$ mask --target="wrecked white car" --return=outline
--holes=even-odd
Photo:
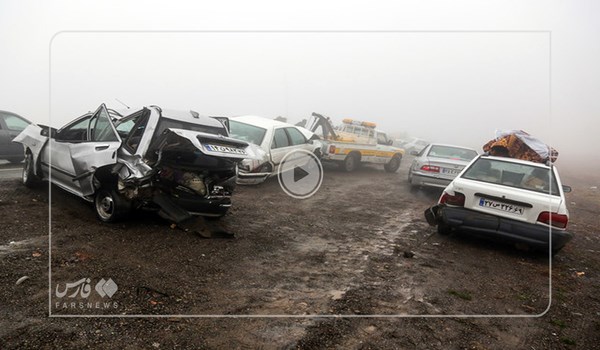
[[[302,150],[314,153],[320,158],[320,151],[322,144],[314,133],[304,128],[279,121],[256,116],[239,116],[230,118],[231,136],[250,143],[257,159],[246,159],[239,165],[238,184],[249,185],[262,183],[269,177],[281,172],[292,169],[301,162],[304,164],[305,158],[292,159],[285,162],[286,169],[281,168],[282,160],[291,151]]]
[[[103,104],[93,113],[87,113],[57,130],[53,128],[32,124],[13,140],[24,145],[25,158],[22,181],[28,187],[40,180],[46,180],[93,203],[100,221],[110,222],[121,218],[132,209],[140,208],[157,210],[161,216],[175,222],[181,222],[195,215],[219,217],[225,215],[231,204],[231,196],[236,183],[237,165],[243,158],[255,158],[254,153],[247,143],[229,137],[228,118],[204,117],[195,112],[167,111],[155,106],[146,107],[123,117]]]

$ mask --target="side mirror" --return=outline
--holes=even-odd
[[[43,136],[51,138],[55,138],[57,133],[57,130],[55,129],[44,125],[40,125],[41,128],[40,135]]]
[[[418,156],[419,152],[415,150],[414,150],[410,152],[410,155],[417,156]]]
[[[564,193],[570,193],[572,190],[573,189],[569,186],[563,185],[562,188]]]

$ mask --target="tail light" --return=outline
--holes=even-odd
[[[457,192],[453,195],[448,194],[450,193],[444,192],[439,202],[441,204],[445,204],[455,206],[464,206],[465,201],[465,197],[463,193]]]
[[[334,154],[336,150],[336,146],[334,145],[330,145],[329,148],[328,153],[333,154]]]
[[[551,226],[564,229],[567,225],[569,219],[567,215],[555,213],[551,213],[547,211],[544,211],[539,214],[537,221],[546,224],[551,225]]]
[[[429,172],[433,172],[438,173],[440,172],[440,168],[437,166],[422,165],[421,170]]]

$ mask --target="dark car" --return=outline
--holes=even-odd
[[[32,122],[14,113],[0,110],[0,159],[5,159],[12,163],[20,163],[24,158],[23,146],[18,143],[13,143],[12,140]]]

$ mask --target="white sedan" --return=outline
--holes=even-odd
[[[453,231],[462,231],[485,237],[493,237],[527,245],[529,247],[546,250],[550,248],[553,254],[559,251],[573,237],[566,229],[569,219],[564,193],[572,190],[567,186],[562,186],[556,166],[509,158],[483,155],[476,158],[446,187],[436,206],[426,210],[425,215],[430,224],[437,225],[438,233],[447,235]]]
[[[280,166],[285,155],[294,150],[304,150],[315,153],[319,156],[322,145],[315,134],[304,128],[283,122],[256,116],[240,116],[230,118],[230,131],[231,137],[256,145],[263,151],[259,160],[251,159],[243,160],[239,167],[237,184],[258,184],[263,182],[269,177],[281,171]],[[294,166],[287,162],[285,166]]]

